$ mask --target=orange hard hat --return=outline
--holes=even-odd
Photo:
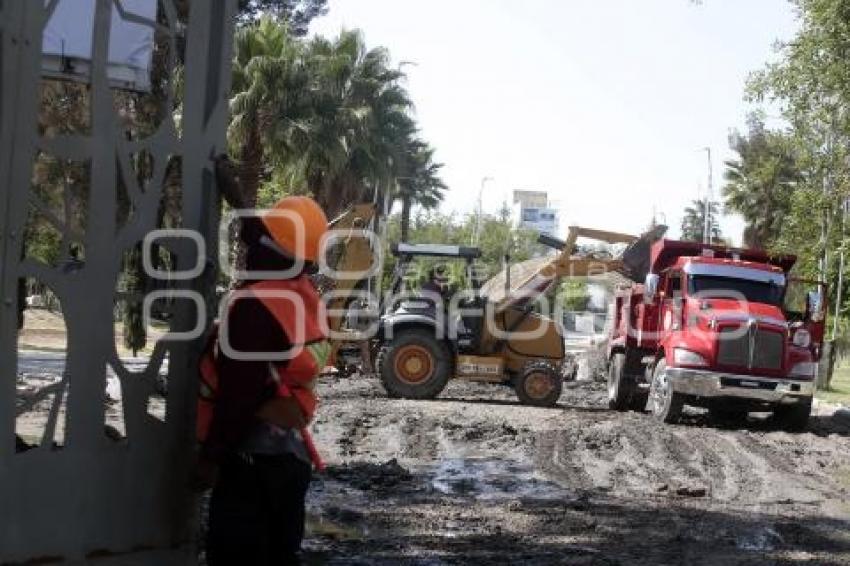
[[[321,241],[328,228],[328,221],[326,215],[316,201],[309,197],[303,196],[289,196],[283,198],[261,216],[262,221],[275,243],[294,258],[315,263],[318,259]]]

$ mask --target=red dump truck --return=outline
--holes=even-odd
[[[760,251],[661,239],[653,244],[637,280],[645,282],[618,289],[615,299],[615,310],[608,349],[608,395],[610,408],[620,411],[648,409],[656,418],[669,423],[679,420],[685,405],[706,407],[714,418],[727,421],[744,418],[750,411],[773,411],[776,422],[788,431],[804,429],[810,414],[825,325],[825,289],[822,283],[791,279],[789,273],[796,260],[795,256],[770,256]]]

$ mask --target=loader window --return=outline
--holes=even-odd
[[[726,277],[703,275],[697,275],[689,277],[689,294],[697,294],[702,298],[722,298],[735,299],[734,294],[740,294],[749,302],[767,304],[777,306],[781,305],[783,293],[783,287],[774,283]]]

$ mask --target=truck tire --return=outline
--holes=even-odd
[[[806,401],[797,403],[793,405],[787,405],[777,406],[774,410],[774,417],[775,421],[781,429],[790,432],[801,432],[806,429],[810,415],[812,406],[812,401],[810,397]]]
[[[680,420],[684,406],[684,395],[674,392],[666,374],[666,362],[663,358],[657,362],[653,373],[653,377],[648,400],[648,407],[655,418],[665,423],[675,423]]]
[[[451,377],[452,371],[452,360],[450,351],[444,342],[435,338],[432,331],[424,329],[400,330],[389,344],[381,348],[376,361],[377,369],[383,385],[390,397],[412,399],[433,399],[442,392]]]
[[[563,377],[552,364],[545,361],[533,361],[525,364],[521,372],[514,381],[514,389],[521,404],[540,407],[552,407],[556,405],[561,395],[563,387]]]
[[[631,407],[636,385],[633,379],[625,373],[625,366],[626,358],[625,353],[617,352],[612,355],[608,365],[607,379],[608,399],[608,404],[610,409],[618,411],[628,411]]]

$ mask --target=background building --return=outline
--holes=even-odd
[[[537,191],[515,190],[513,194],[513,202],[512,217],[515,224],[519,227],[530,229],[556,236],[559,236],[559,221],[557,209],[552,207],[546,191]]]

